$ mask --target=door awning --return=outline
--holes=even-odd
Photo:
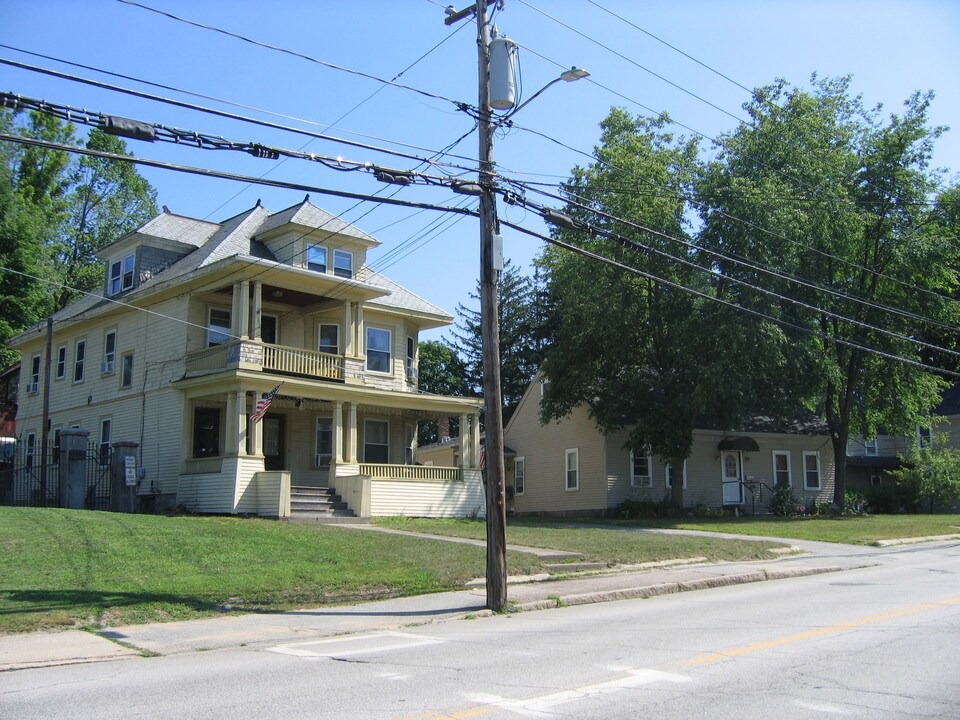
[[[731,451],[754,452],[760,451],[757,443],[753,438],[746,436],[729,436],[723,438],[718,445],[718,451]]]

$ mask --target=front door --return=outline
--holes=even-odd
[[[262,419],[263,449],[265,460],[265,471],[279,471],[285,469],[285,444],[284,440],[285,430],[284,415],[268,414]]]
[[[723,505],[740,504],[743,502],[741,480],[741,455],[739,451],[725,451],[722,456],[722,483]]]

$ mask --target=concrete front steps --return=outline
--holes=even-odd
[[[363,523],[368,521],[355,515],[332,489],[319,487],[301,486],[291,486],[291,521],[329,523]]]

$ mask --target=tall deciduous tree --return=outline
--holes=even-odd
[[[718,159],[704,172],[699,188],[704,226],[699,241],[702,245],[778,268],[783,273],[811,281],[815,287],[745,269],[726,261],[717,262],[718,293],[729,300],[757,309],[808,332],[770,328],[767,337],[788,338],[804,371],[794,390],[826,420],[836,462],[834,502],[843,506],[846,448],[851,429],[871,438],[880,427],[897,434],[911,428],[936,404],[941,380],[916,366],[890,359],[889,354],[921,360],[921,350],[910,341],[885,334],[877,327],[909,337],[922,336],[928,328],[918,317],[945,319],[949,309],[942,296],[952,291],[956,269],[955,242],[939,235],[936,224],[928,224],[929,206],[940,178],[929,166],[933,143],[942,130],[928,125],[930,95],[916,94],[905,103],[902,112],[886,117],[864,106],[860,98],[851,96],[849,78],[814,80],[809,91],[780,82],[758,91],[746,107],[752,121],[720,139]],[[780,297],[763,294],[732,281],[735,277],[775,291]],[[899,307],[911,315],[887,312],[880,305]],[[845,343],[873,348],[886,355],[873,353]],[[788,298],[803,301],[807,308],[790,302]],[[767,349],[759,343],[754,352],[764,353]]]
[[[507,260],[497,286],[500,335],[500,367],[504,421],[507,421],[539,368],[543,355],[543,344],[541,298],[534,283]],[[457,309],[459,318],[452,345],[465,363],[469,385],[473,394],[481,395],[483,384],[482,346],[480,312],[460,304]],[[479,305],[479,291],[469,295]]]
[[[672,136],[665,128],[668,120],[636,118],[615,108],[602,124],[601,143],[594,151],[598,161],[585,168],[576,168],[566,190],[571,200],[565,211],[572,216],[645,246],[647,251],[576,230],[555,230],[558,238],[643,271],[647,278],[558,247],[547,247],[539,261],[546,274],[551,301],[550,343],[543,367],[551,387],[542,404],[543,420],[563,417],[584,402],[601,432],[629,429],[629,446],[638,456],[657,455],[679,470],[691,451],[694,426],[700,414],[711,414],[730,426],[751,403],[743,381],[749,360],[737,356],[738,335],[723,332],[730,325],[723,310],[678,285],[705,293],[709,290],[710,268],[686,266],[676,258],[693,258],[681,241],[690,241],[688,194],[698,165],[697,143]],[[682,506],[682,482],[672,483],[672,503]],[[635,225],[649,227],[663,234],[648,233]],[[596,209],[616,219],[596,215]]]
[[[95,290],[103,281],[103,266],[95,260],[95,252],[156,214],[155,192],[130,164],[89,157],[72,157],[68,152],[0,142],[0,279],[0,342],[77,299],[75,290]],[[71,146],[79,144],[73,126],[42,113],[0,112],[0,124],[6,131]],[[125,154],[124,142],[94,129],[83,143],[90,148]],[[8,352],[1,359],[7,363],[17,359]]]

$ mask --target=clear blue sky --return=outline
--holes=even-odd
[[[610,14],[604,7],[746,87],[761,86],[781,77],[804,86],[814,71],[823,76],[853,75],[853,86],[870,106],[877,103],[894,112],[915,89],[937,92],[931,116],[936,124],[959,126],[939,141],[935,162],[955,174],[960,168],[960,5],[955,0],[761,1],[506,0],[496,19],[500,32],[519,42],[523,87],[527,97],[571,65],[587,68],[593,77],[572,84],[558,83],[517,115],[516,122],[588,154],[598,138],[598,124],[614,104],[639,114],[666,110],[674,120],[708,138],[733,129],[749,96],[744,90]],[[446,146],[469,130],[473,122],[449,101],[431,98],[194,27],[116,0],[5,0],[0,6],[0,43],[319,123],[271,118],[249,109],[235,112],[322,131],[391,149],[403,142],[423,149],[406,150],[423,157]],[[443,0],[298,0],[142,0],[149,6],[388,80],[405,70],[398,82],[453,100],[477,103],[475,22],[444,26]],[[449,312],[469,301],[479,271],[477,221],[314,195],[313,201],[378,237],[384,244],[369,257],[372,266]],[[27,96],[246,141],[300,149],[308,138],[183,110],[0,65],[0,88]],[[258,198],[273,211],[301,201],[303,193],[145,169],[161,203],[180,214],[220,221],[253,205]],[[336,172],[314,163],[290,159],[282,164],[238,154],[128,141],[132,153],[144,157],[247,174],[371,194],[384,187],[368,174]],[[587,158],[533,134],[516,130],[496,140],[495,156],[501,172],[526,180],[559,182]],[[408,160],[315,140],[308,151],[401,168],[412,166]],[[537,240],[507,231],[504,253],[525,269],[541,249]],[[146,90],[150,88],[0,48],[0,56]],[[443,204],[463,199],[441,190],[417,186],[401,189],[398,198]],[[537,216],[514,207],[501,207],[501,216],[542,231]],[[453,153],[476,158],[475,133],[454,148]],[[191,99],[168,91],[153,91],[181,99]],[[212,100],[192,100],[230,110]]]

